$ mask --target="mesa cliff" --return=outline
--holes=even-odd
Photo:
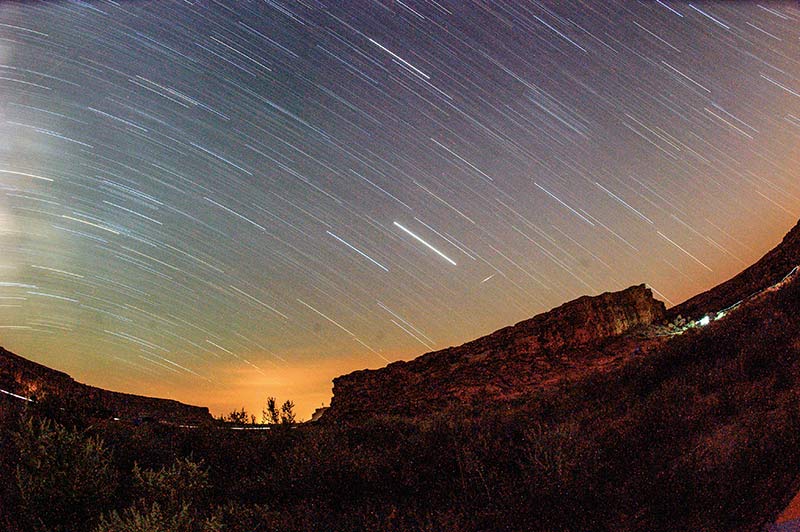
[[[485,403],[520,402],[541,392],[594,374],[618,369],[634,358],[664,350],[674,338],[692,329],[697,329],[743,305],[753,307],[757,296],[766,289],[778,285],[800,262],[800,222],[784,238],[782,242],[756,263],[733,278],[668,310],[643,284],[622,291],[577,299],[552,310],[462,345],[425,354],[408,362],[395,362],[381,369],[357,371],[334,379],[332,405],[325,415],[326,420],[348,420],[377,415],[418,416],[456,405],[474,409]]]
[[[593,297],[585,296],[562,305],[552,310],[462,345],[426,354],[408,362],[395,362],[382,369],[357,371],[334,379],[334,395],[326,418],[344,417],[351,418],[374,412],[414,415],[455,403],[476,404],[483,401],[517,400],[544,386],[552,386],[562,380],[609,363],[629,349],[642,351],[644,339],[635,346],[613,341],[621,335],[660,321],[667,315],[664,304],[653,297],[650,289],[641,284],[616,293],[606,293]]]

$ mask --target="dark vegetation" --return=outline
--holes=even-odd
[[[267,398],[265,407],[262,411],[260,424],[267,425],[292,424],[296,422],[296,415],[294,412],[294,403],[290,400],[285,401],[278,409],[276,398],[271,396]],[[220,422],[242,425],[249,424],[256,425],[256,418],[255,414],[249,414],[243,406],[240,410],[234,410],[218,419]]]

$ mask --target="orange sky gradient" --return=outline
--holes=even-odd
[[[262,410],[268,396],[275,396],[281,403],[288,399],[294,401],[299,420],[308,420],[315,409],[330,404],[333,378],[359,369],[375,369],[385,366],[386,362],[363,350],[348,338],[327,345],[312,353],[284,353],[286,361],[263,367],[262,372],[233,362],[226,366],[218,363],[213,366],[213,382],[198,383],[196,379],[184,377],[167,384],[163,381],[137,378],[133,375],[109,374],[99,365],[85,369],[77,368],[59,356],[58,349],[48,348],[48,352],[40,352],[33,346],[13,341],[14,335],[5,335],[4,347],[16,353],[59,370],[65,371],[80,382],[116,391],[174,399],[185,403],[208,407],[215,418],[243,407],[260,421]],[[747,231],[738,236],[752,247],[751,255],[746,257],[751,265],[781,241],[793,224],[787,217],[769,219],[772,223],[747,225]],[[691,279],[676,276],[673,288],[679,302],[725,281],[743,269],[734,261],[714,264],[715,272],[707,277]],[[513,323],[491,322],[474,331],[453,331],[448,344],[439,348],[461,344]],[[391,360],[410,360],[428,351],[412,348],[386,355]],[[261,353],[250,353],[254,360],[265,358]],[[102,352],[98,350],[98,360],[102,359]],[[520,316],[519,321],[532,316]],[[64,346],[72,350],[76,346]]]

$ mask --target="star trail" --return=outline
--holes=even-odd
[[[256,2],[37,2],[0,4],[0,345],[94,385],[209,405],[217,414],[242,405],[257,411],[265,395],[293,398],[304,416],[330,396],[331,377],[460,343],[576,298],[645,282],[670,306],[742,270],[773,245],[800,218],[800,10],[794,2],[626,2],[360,1],[336,2],[267,0]]]

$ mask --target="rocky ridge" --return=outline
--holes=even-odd
[[[662,320],[666,314],[665,304],[653,298],[651,290],[640,284],[618,292],[602,294],[594,297],[584,296],[554,309],[460,346],[429,353],[407,362],[395,362],[381,369],[357,371],[334,379],[333,400],[325,418],[352,418],[375,413],[413,415],[459,403],[476,405],[484,401],[518,400],[544,386],[550,386],[591,369],[609,365],[622,354],[632,351],[639,352],[659,340],[649,341],[641,337],[635,342],[620,341],[620,336]]]
[[[174,423],[199,423],[213,420],[208,408],[184,404],[174,400],[148,397],[111,391],[79,383],[67,374],[28,360],[0,347],[0,389],[6,393],[0,393],[0,400],[20,401],[24,398],[54,398],[59,402],[78,408],[82,408],[127,420],[132,420],[145,418]]]
[[[456,405],[477,407],[482,402],[515,401],[534,396],[545,388],[576,380],[599,371],[610,371],[637,357],[661,350],[676,337],[700,329],[745,305],[756,305],[765,291],[777,289],[797,275],[795,268],[800,262],[800,222],[784,238],[782,242],[756,263],[733,278],[670,309],[654,299],[649,289],[642,285],[593,297],[584,296],[550,311],[465,344],[426,354],[407,362],[395,362],[381,369],[357,371],[334,379],[333,396],[330,409],[324,417],[329,420],[356,419],[373,415],[387,414],[415,416]]]
[[[668,313],[669,317],[684,316],[698,316],[734,305],[767,286],[777,283],[800,262],[800,221],[784,237],[781,243],[765,255],[757,262],[729,280],[707,291],[697,295],[684,302],[669,309]]]

